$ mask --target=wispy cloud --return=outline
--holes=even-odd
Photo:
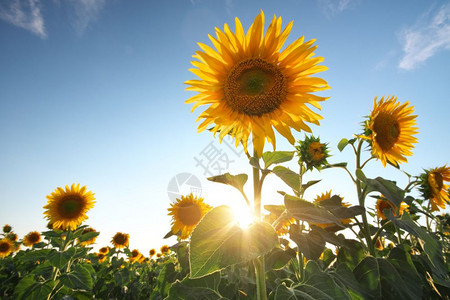
[[[441,50],[450,50],[450,4],[446,4],[435,10],[431,10],[427,12],[412,26],[403,30],[401,33],[400,38],[403,45],[403,56],[398,65],[399,68],[406,70],[411,70],[423,63]]]
[[[350,0],[318,0],[318,3],[322,11],[329,17],[331,17],[338,14],[351,7],[352,3],[352,1]],[[353,1],[353,5],[355,1],[353,0]]]
[[[104,0],[69,0],[73,8],[73,15],[71,23],[75,30],[78,35],[82,35],[92,21],[96,20],[99,13],[105,5],[106,1]]]
[[[47,33],[45,27],[44,20],[41,11],[41,3],[37,0],[13,0],[11,1],[5,1],[0,4],[0,19],[1,19],[18,27],[28,30],[42,38],[46,39]]]

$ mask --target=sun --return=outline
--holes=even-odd
[[[234,217],[237,224],[240,228],[245,229],[247,228],[254,223],[255,220],[250,208],[244,204],[242,203],[235,203],[237,204],[230,205],[233,211]]]

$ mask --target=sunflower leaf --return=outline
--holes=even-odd
[[[221,183],[230,185],[234,187],[240,191],[241,192],[243,192],[243,188],[248,179],[248,175],[246,174],[231,175],[230,173],[226,173],[224,174],[215,176],[207,178],[209,181]]]
[[[167,300],[174,299],[172,300],[183,299],[217,299],[222,298],[218,290],[221,279],[220,272],[216,272],[210,275],[200,278],[193,279],[189,278],[185,278],[181,281],[177,281],[172,284],[169,290]]]
[[[293,157],[295,152],[293,151],[275,151],[271,152],[270,151],[263,153],[262,158],[265,164],[265,170],[273,164],[277,164],[285,162],[292,160]]]
[[[233,212],[231,208],[227,206],[218,206],[207,213],[193,231],[191,239],[189,258],[190,264],[190,279],[199,278],[215,272],[232,265],[249,261],[271,251],[275,246],[278,240],[277,234],[270,224],[258,222],[245,229],[240,228],[234,218]]]
[[[376,191],[381,193],[384,197],[392,202],[396,207],[400,207],[401,202],[404,201],[404,196],[405,192],[397,186],[395,182],[378,177],[374,179],[366,179],[366,183],[370,190],[371,191]]]
[[[272,171],[272,172],[285,182],[297,195],[300,185],[299,175],[295,172],[291,170],[288,168],[281,166],[276,166]]]
[[[344,138],[338,143],[337,148],[338,148],[340,152],[342,152],[346,146],[347,146],[349,142],[348,139]]]

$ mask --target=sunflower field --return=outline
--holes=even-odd
[[[314,135],[308,124],[318,125],[322,117],[316,112],[328,98],[313,94],[329,89],[328,83],[315,75],[328,69],[320,63],[325,59],[315,56],[315,40],[305,41],[302,36],[289,45],[284,45],[292,27],[292,21],[283,28],[281,17],[274,16],[264,33],[265,16],[262,10],[246,33],[237,17],[234,31],[225,23],[223,30],[215,28],[216,37],[209,36],[214,48],[199,42],[190,71],[199,78],[187,81],[187,89],[196,93],[185,102],[193,105],[192,110],[206,106],[199,116],[198,131],[209,131],[221,140],[230,135],[238,148],[242,145],[249,162],[249,174],[221,174],[207,179],[237,190],[252,213],[252,221],[247,227],[239,223],[232,208],[225,205],[213,207],[203,198],[192,193],[182,196],[167,209],[172,221],[167,237],[175,236],[178,243],[145,253],[129,248],[129,233],[117,232],[111,239],[111,244],[93,252],[93,245],[100,233],[86,224],[87,213],[95,205],[95,194],[77,183],[57,188],[48,195],[43,214],[48,224],[48,230],[43,232],[33,231],[20,239],[11,225],[4,225],[0,238],[0,299],[7,299],[365,299],[450,299],[450,215],[442,212],[450,203],[450,167],[444,164],[415,175],[407,173],[403,168],[417,143],[418,129],[413,104],[399,101],[395,96],[375,97],[372,108],[359,131],[342,139],[335,147],[340,151],[348,151],[354,155],[354,162],[333,162],[330,153],[330,145]],[[315,169],[325,173],[332,168],[338,168],[354,185],[355,193],[346,197],[357,199],[357,205],[351,205],[330,189],[312,199],[305,199],[305,191],[321,179],[306,180]],[[284,205],[263,205],[261,200],[266,176],[277,176],[285,185],[285,189],[277,191]],[[364,168],[369,164],[394,168],[406,176],[408,184],[402,188],[394,181],[382,177],[368,178]],[[292,149],[276,150],[276,138],[286,138],[292,145]],[[294,138],[291,129],[307,133],[301,141]],[[273,151],[263,151],[267,140],[273,147]],[[376,199],[376,207],[367,206],[368,199]]]

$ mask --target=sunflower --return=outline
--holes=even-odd
[[[18,238],[17,234],[15,233],[10,232],[7,236],[8,239],[14,242],[16,242]]]
[[[181,196],[181,199],[177,199],[177,201],[168,209],[169,213],[172,217],[172,233],[176,234],[180,233],[181,239],[185,239],[188,238],[192,231],[200,221],[205,214],[213,207],[203,202],[205,200],[199,196],[198,198],[191,193],[187,196]]]
[[[10,225],[6,224],[3,226],[3,231],[4,233],[8,233],[11,232],[12,228]]]
[[[32,231],[25,236],[23,240],[23,244],[28,247],[30,247],[34,245],[35,244],[39,243],[41,240],[41,235],[40,233],[36,231]]]
[[[3,258],[7,256],[12,252],[14,251],[14,246],[12,242],[9,239],[5,238],[0,240],[0,257]]]
[[[330,191],[323,193],[321,194],[323,195],[317,195],[313,202],[320,205],[320,201],[323,201],[331,198],[332,197],[331,192],[332,192],[330,189]],[[322,224],[312,223],[312,225],[314,225],[324,228],[336,225],[333,223],[326,223]],[[352,223],[352,219],[348,218],[350,219],[339,219],[339,221],[343,224],[348,224]],[[351,206],[350,204],[342,202],[343,198],[340,197],[341,201],[341,206],[343,207],[347,207]]]
[[[409,206],[405,202],[401,202],[398,214],[397,213],[397,206],[389,200],[381,196],[377,201],[376,205],[376,209],[377,217],[382,220],[386,219],[386,217],[383,211],[386,209],[391,209],[395,217],[396,216],[401,216],[405,210],[407,210]]]
[[[261,10],[246,34],[239,19],[235,18],[236,28],[233,34],[228,25],[224,24],[224,30],[216,29],[217,38],[209,37],[215,49],[198,42],[202,51],[197,51],[193,57],[198,60],[190,62],[195,68],[189,70],[201,79],[184,82],[190,86],[186,89],[200,93],[188,99],[185,103],[194,103],[192,110],[201,105],[210,105],[199,116],[197,121],[204,119],[198,128],[199,133],[212,124],[211,130],[215,135],[218,131],[220,142],[228,133],[234,138],[236,146],[242,143],[246,152],[249,137],[252,133],[252,143],[257,155],[261,157],[266,139],[275,149],[276,143],[273,127],[293,145],[295,141],[290,128],[312,132],[306,122],[319,125],[320,115],[312,111],[308,104],[320,109],[319,102],[328,99],[310,93],[330,88],[325,80],[311,76],[328,68],[317,65],[323,61],[323,57],[314,57],[314,50],[318,47],[313,45],[315,39],[304,43],[304,36],[298,39],[281,51],[292,27],[292,21],[282,30],[282,18],[274,16],[264,36],[264,14]]]
[[[419,132],[416,126],[416,115],[411,115],[414,111],[413,106],[410,106],[408,101],[401,105],[397,100],[397,97],[392,96],[386,98],[382,97],[377,103],[377,96],[374,100],[374,106],[370,116],[365,125],[365,135],[361,137],[370,141],[372,148],[372,155],[380,159],[385,168],[387,162],[398,166],[398,163],[407,162],[406,156],[412,156],[413,143],[417,143],[417,138],[413,136]]]
[[[167,245],[163,245],[160,249],[161,253],[166,254],[168,254],[170,251],[170,247]]]
[[[150,257],[152,257],[156,254],[156,250],[155,249],[151,249],[149,252]]]
[[[118,232],[113,236],[111,243],[115,246],[114,247],[121,249],[120,248],[128,247],[129,245],[129,234]]]
[[[47,196],[48,204],[43,207],[47,209],[44,214],[53,226],[55,228],[67,230],[68,229],[74,230],[85,220],[87,219],[86,212],[93,207],[95,200],[94,195],[91,191],[87,191],[86,186],[80,188],[79,184],[72,184],[71,188],[66,185],[65,190],[59,186],[54,192]]]
[[[98,262],[101,263],[105,261],[107,257],[106,256],[104,253],[97,253]]]
[[[135,250],[131,251],[131,256],[129,258],[130,263],[141,262],[146,259],[145,258],[139,251],[140,250],[134,249]]]
[[[445,204],[450,202],[449,189],[449,185],[444,183],[450,181],[450,167],[445,166],[438,168],[433,168],[429,170],[425,170],[425,173],[421,174],[419,178],[420,182],[420,189],[424,198],[430,200],[431,210],[434,211],[438,211],[445,208]]]
[[[99,249],[99,253],[105,254],[105,256],[108,252],[109,253],[110,248],[106,246],[107,247],[103,247]]]
[[[375,248],[380,251],[382,251],[384,248],[384,238],[382,238],[378,237],[375,244]]]
[[[282,218],[278,223],[275,229],[277,234],[280,236],[289,234],[290,225],[295,223],[295,219],[293,218],[285,217],[287,218]],[[270,214],[265,215],[263,218],[264,221],[270,224],[272,224],[278,219],[280,215],[275,214],[274,212],[270,212]]]
[[[79,244],[82,246],[87,246],[92,244],[96,241],[97,237],[98,236],[95,236],[90,239],[82,242]],[[83,229],[82,236],[85,234],[92,232],[96,232],[96,230],[90,227]]]

